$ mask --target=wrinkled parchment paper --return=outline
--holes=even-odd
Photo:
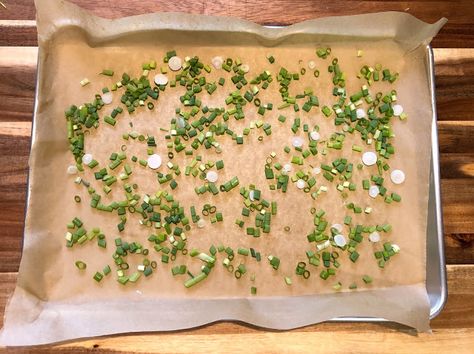
[[[220,320],[239,320],[267,328],[289,329],[343,316],[379,317],[405,324],[421,331],[429,330],[429,303],[425,285],[425,260],[431,126],[432,113],[426,63],[427,45],[446,20],[430,26],[405,13],[386,13],[312,20],[281,29],[269,29],[237,19],[169,13],[153,14],[115,20],[99,19],[65,1],[37,1],[37,21],[40,47],[36,112],[30,161],[29,189],[23,253],[17,286],[7,308],[1,340],[4,345],[32,345],[114,333],[184,329]],[[233,247],[253,247],[262,253],[262,262],[245,261],[250,274],[256,273],[255,283],[247,275],[238,281],[218,264],[206,280],[191,289],[183,288],[184,277],[171,277],[169,265],[160,264],[151,277],[126,286],[107,278],[98,285],[91,276],[107,264],[112,265],[113,239],[118,236],[116,215],[104,214],[90,208],[86,190],[75,184],[65,168],[74,161],[68,149],[64,111],[70,104],[89,102],[102,87],[112,85],[123,71],[139,75],[141,64],[155,58],[159,62],[167,50],[176,49],[180,57],[197,55],[207,64],[214,55],[239,57],[251,67],[250,79],[266,68],[276,73],[281,65],[296,72],[310,60],[315,60],[321,72],[319,80],[314,78],[311,71],[291,86],[292,92],[302,92],[306,86],[313,86],[322,106],[334,102],[326,68],[329,62],[316,57],[315,48],[323,44],[331,46],[347,76],[348,92],[355,92],[364,82],[355,78],[361,66],[379,63],[401,74],[394,87],[409,118],[405,123],[394,119],[396,155],[389,161],[390,167],[404,170],[408,179],[402,186],[393,185],[386,174],[387,188],[402,195],[402,205],[385,205],[382,199],[370,200],[360,187],[362,179],[375,172],[375,168],[366,168],[354,178],[359,190],[348,198],[364,207],[369,203],[375,208],[373,214],[352,214],[354,222],[369,224],[392,223],[393,230],[381,238],[398,244],[402,250],[381,271],[373,258],[374,246],[365,240],[359,248],[361,259],[353,265],[344,253],[338,275],[325,282],[318,277],[321,267],[312,269],[312,277],[307,281],[293,275],[297,260],[307,260],[304,252],[310,248],[305,236],[313,230],[311,207],[326,209],[329,224],[342,222],[345,215],[350,215],[334,187],[315,201],[292,185],[286,194],[269,191],[263,171],[265,159],[272,150],[277,152],[277,162],[286,163],[291,156],[281,152],[282,146],[291,144],[290,127],[295,116],[291,108],[280,113],[287,115],[286,124],[278,123],[279,110],[268,111],[264,119],[272,124],[272,136],[259,143],[257,137],[263,133],[252,131],[245,145],[237,145],[227,137],[221,139],[222,155],[201,148],[202,161],[224,159],[226,167],[218,172],[221,183],[238,174],[241,187],[254,182],[261,190],[264,199],[278,201],[278,215],[272,219],[272,232],[255,239],[234,225],[234,219],[241,218],[242,198],[237,191],[197,197],[193,189],[203,181],[182,175],[176,179],[180,186],[172,193],[187,209],[196,204],[198,211],[206,201],[215,204],[224,216],[224,222],[193,229],[188,233],[188,247],[205,250],[220,243]],[[132,116],[120,115],[114,128],[104,124],[86,138],[86,150],[105,165],[111,151],[119,151],[123,142],[121,135],[133,120],[135,131],[156,136],[158,153],[166,157],[165,135],[159,128],[167,128],[183,89],[173,89],[161,96],[154,111],[142,110]],[[70,249],[65,247],[65,224],[78,215],[88,229],[98,226],[107,236],[108,248],[102,251],[93,241]],[[344,155],[357,165],[361,155],[350,150],[352,142],[360,144],[360,137],[347,137],[344,150],[308,158],[312,164],[327,163]],[[161,189],[153,172],[136,166],[131,181],[139,184],[141,193],[153,193]],[[301,112],[302,124],[320,125],[322,138],[327,138],[337,127],[314,108],[309,114]],[[131,216],[121,237],[147,245],[148,231],[138,226],[138,218]],[[222,106],[224,97],[232,88],[228,79],[224,89],[219,88],[211,97],[202,99],[210,106]],[[246,105],[247,118],[239,122],[229,120],[231,130],[240,131],[259,116]],[[127,154],[145,158],[143,144],[127,142]],[[277,89],[261,92],[261,102],[281,102]],[[279,271],[272,270],[265,257],[270,254],[278,255],[282,261]],[[178,259],[177,264],[186,263],[191,271],[199,272],[200,260]],[[116,71],[114,79],[97,75],[105,67]],[[86,272],[78,272],[74,263],[79,258],[88,264]],[[390,84],[379,82],[371,90],[387,92]],[[193,158],[178,156],[173,161],[183,167]],[[117,200],[122,195],[117,186],[106,200]],[[101,115],[111,111],[120,101],[117,93],[113,104],[104,108]],[[370,274],[374,280],[372,285],[363,285],[362,274]],[[330,287],[339,280],[346,290],[336,293]],[[354,280],[360,286],[356,292],[346,289]],[[284,275],[293,277],[293,286],[284,285]],[[271,66],[265,58],[269,52],[277,59]],[[83,88],[78,84],[86,76],[92,83]],[[83,197],[83,203],[75,204],[72,197],[77,194]],[[320,174],[316,185],[330,185]],[[250,286],[258,287],[258,296],[250,296]],[[225,75],[213,69],[211,80]],[[356,58],[357,49],[363,49],[363,58]],[[282,231],[286,225],[291,226],[291,233]]]

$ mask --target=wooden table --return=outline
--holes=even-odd
[[[111,18],[157,11],[180,11],[196,13],[235,16],[266,25],[286,25],[316,17],[384,11],[405,11],[431,23],[443,16],[450,20],[433,41],[435,62],[438,121],[441,161],[442,191],[449,297],[446,307],[440,315],[431,322],[433,334],[417,334],[409,328],[390,323],[379,324],[361,323],[325,323],[285,332],[266,331],[235,323],[219,323],[192,330],[168,333],[119,336],[73,342],[60,346],[35,348],[32,352],[66,351],[71,352],[98,351],[177,352],[195,353],[200,352],[292,352],[296,353],[322,351],[333,353],[365,352],[462,353],[474,353],[474,107],[474,4],[472,0],[452,1],[408,1],[388,0],[384,1],[314,0],[263,0],[254,2],[238,0],[191,1],[137,0],[72,0],[77,4],[99,15]],[[1,0],[7,8],[0,7],[0,291],[0,311],[3,311],[6,302],[14,288],[21,255],[26,188],[26,181],[35,85],[37,43],[33,0]]]

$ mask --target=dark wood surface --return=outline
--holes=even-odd
[[[200,14],[234,16],[262,24],[271,25],[287,25],[316,17],[335,16],[387,11],[398,11],[410,13],[424,21],[433,23],[443,16],[450,20],[433,42],[434,47],[474,47],[474,34],[471,29],[474,25],[474,7],[472,1],[468,0],[432,1],[407,1],[385,0],[378,1],[324,0],[270,0],[258,1],[224,0],[207,1],[203,0],[185,1],[150,0],[133,0],[125,1],[105,0],[101,1],[89,0],[71,0],[75,3],[103,17],[114,18],[151,12],[166,11],[179,11]],[[36,38],[33,24],[23,26],[19,22],[12,27],[3,29],[0,35],[0,45],[36,45]],[[8,5],[6,10],[0,12],[0,19],[13,20],[35,20],[35,12],[32,0],[6,1]]]
[[[450,20],[433,42],[434,47],[441,171],[442,202],[445,230],[446,257],[448,265],[449,299],[446,308],[439,317],[432,321],[434,335],[415,335],[407,328],[393,324],[346,323],[327,323],[287,332],[271,332],[258,330],[239,324],[221,323],[179,333],[120,336],[73,342],[66,347],[38,348],[33,352],[67,351],[82,352],[92,349],[96,351],[185,352],[247,351],[253,349],[262,352],[303,352],[318,348],[333,353],[394,351],[435,353],[440,352],[470,353],[474,345],[474,110],[474,1],[312,1],[266,0],[258,2],[230,0],[178,2],[143,0],[105,0],[98,2],[91,0],[72,0],[77,4],[101,16],[112,18],[157,11],[182,11],[196,13],[236,16],[263,24],[289,24],[316,17],[396,10],[408,12],[427,22],[433,22],[444,16]],[[0,309],[1,313],[13,289],[20,260],[26,192],[26,181],[34,98],[37,50],[36,46],[35,12],[32,0],[3,1],[8,9],[0,8],[0,266]]]

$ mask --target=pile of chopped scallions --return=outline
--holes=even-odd
[[[196,56],[181,58],[175,50],[168,51],[160,62],[153,60],[143,64],[138,78],[123,72],[119,79],[113,68],[104,68],[100,74],[113,80],[114,84],[104,88],[88,103],[70,106],[65,113],[69,146],[75,161],[67,170],[86,191],[89,197],[74,195],[75,204],[87,203],[98,212],[115,214],[117,218],[117,234],[126,233],[127,223],[139,223],[147,233],[146,242],[128,242],[121,237],[115,237],[109,242],[99,227],[87,227],[80,217],[76,217],[67,225],[66,246],[72,248],[94,241],[101,248],[115,247],[111,259],[100,270],[93,270],[92,278],[99,283],[112,275],[123,285],[151,276],[159,266],[168,267],[173,277],[180,278],[187,289],[209,278],[214,267],[223,267],[237,279],[246,278],[251,282],[250,294],[257,295],[256,274],[251,271],[251,262],[265,261],[276,273],[281,271],[280,265],[288,261],[273,254],[263,254],[255,248],[232,248],[223,244],[210,245],[208,250],[188,248],[188,237],[192,235],[193,229],[221,223],[240,228],[244,237],[260,238],[271,232],[290,232],[290,225],[281,230],[272,229],[272,221],[279,217],[277,204],[271,197],[277,193],[307,193],[311,203],[332,188],[338,190],[348,212],[340,223],[330,223],[324,210],[312,206],[310,215],[304,216],[313,219],[314,229],[307,234],[308,249],[301,251],[302,259],[295,264],[295,279],[288,274],[281,273],[285,286],[310,279],[335,280],[331,287],[336,291],[371,284],[373,280],[368,274],[346,285],[336,279],[344,257],[354,263],[360,261],[359,247],[365,239],[374,244],[374,262],[382,269],[401,249],[389,241],[391,224],[364,225],[353,221],[353,214],[370,214],[377,206],[369,201],[379,198],[387,204],[399,204],[403,198],[390,187],[404,182],[404,171],[392,170],[388,162],[394,152],[392,122],[395,116],[404,121],[408,117],[398,102],[396,90],[374,92],[371,88],[380,81],[385,88],[396,81],[399,75],[379,64],[362,66],[356,77],[363,82],[355,93],[346,90],[347,74],[328,46],[316,49],[314,60],[301,64],[301,68],[293,72],[280,65],[276,56],[270,53],[266,55],[268,69],[256,73],[240,59],[215,57],[206,61]],[[112,151],[107,161],[97,161],[86,147],[86,136],[104,123],[116,129],[117,122],[125,114],[135,115],[139,110],[155,110],[165,92],[177,88],[184,90],[169,126],[160,129],[164,136],[146,136],[134,130],[131,122],[129,130],[122,132],[123,144],[119,151]],[[271,138],[273,129],[286,129],[292,142],[269,154],[263,166],[257,166],[256,173],[263,173],[268,184],[241,186],[238,175],[225,179],[223,171],[228,161],[208,161],[201,151],[222,152],[221,140],[230,139],[237,145],[244,145],[253,130],[259,132],[258,141]],[[240,217],[234,220],[225,217],[217,203],[191,206],[188,211],[172,194],[179,186],[176,177],[182,174],[188,179],[197,195],[239,194],[242,200]],[[298,93],[291,89],[293,83],[308,75],[316,83],[325,65],[330,75],[332,102],[321,102],[315,90],[309,87]],[[148,169],[154,171],[159,191],[153,194],[142,194],[132,178],[135,169]],[[319,125],[302,124],[301,117],[310,113],[321,120],[332,120],[336,130],[328,136],[322,136]],[[354,157],[327,159],[333,151],[342,150],[349,134],[360,137],[360,143],[350,146]],[[231,87],[220,107],[209,107],[203,104],[202,97],[225,89],[231,83]],[[248,106],[256,108],[257,119],[251,121],[241,132],[232,129],[232,121],[249,120],[246,110]],[[259,93],[276,88],[279,93],[279,102],[269,102]],[[357,184],[352,178],[369,165],[372,176]],[[142,144],[143,155],[137,156],[127,153],[127,144]],[[367,204],[357,204],[350,201],[351,197],[365,192]],[[173,159],[178,153],[189,157],[187,165],[181,166]],[[122,197],[111,202],[104,198],[114,190],[121,191]],[[76,260],[75,265],[82,273],[90,270],[84,260]],[[166,145],[169,153],[162,157],[154,151],[158,145]],[[192,270],[182,257],[198,260],[199,265]],[[217,71],[220,79],[210,82],[207,75]],[[102,114],[103,107],[115,104],[108,115]],[[79,82],[81,86],[89,85],[91,81],[85,78]],[[356,57],[363,57],[360,49]],[[88,170],[92,178],[86,179]]]

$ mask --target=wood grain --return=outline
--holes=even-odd
[[[441,153],[441,164],[440,168],[441,172],[441,178],[444,179],[467,178],[474,178],[474,153]]]
[[[16,122],[10,123],[6,126],[0,122],[0,194],[0,231],[0,272],[9,272],[18,270],[21,253],[25,206],[26,195],[27,169],[27,162],[29,154],[31,127],[31,122]]]
[[[444,221],[444,231],[448,234],[471,234],[474,229],[474,219],[469,216],[474,214],[474,186],[473,179],[445,179],[441,181],[442,200]]]
[[[341,324],[322,325],[311,331],[275,332],[236,333],[208,334],[195,334],[177,333],[173,335],[165,334],[160,335],[152,334],[121,336],[100,340],[93,340],[81,342],[74,342],[68,345],[52,347],[35,348],[34,353],[54,353],[66,351],[70,353],[85,353],[88,349],[92,352],[113,353],[220,353],[225,347],[225,352],[234,353],[335,353],[379,353],[385,351],[392,353],[420,353],[420,348],[427,353],[443,353],[436,350],[450,350],[458,354],[470,354],[474,340],[469,330],[461,329],[451,329],[435,331],[431,334],[416,334],[393,329],[389,330],[383,330],[387,327],[392,328],[396,326],[380,324],[362,325],[358,323],[347,323],[345,331],[333,331]],[[226,325],[222,328],[228,329]]]
[[[447,262],[453,264],[466,264],[473,263],[472,260],[474,256],[473,254],[474,242],[474,233],[462,233],[458,234],[452,233],[454,234],[446,234],[444,239],[445,243],[445,253]]]
[[[288,0],[244,1],[237,0],[193,1],[191,5],[186,2],[172,2],[164,0],[134,0],[122,1],[106,0],[98,2],[93,0],[72,0],[72,2],[88,10],[97,15],[109,18],[115,18],[153,12],[160,12],[179,11],[198,14],[219,15],[238,17],[264,25],[287,25],[313,18],[331,16],[350,15],[386,11],[399,11],[409,13],[426,22],[433,23],[443,16],[450,19],[432,43],[436,47],[474,47],[474,35],[470,29],[474,26],[474,8],[470,0],[454,1],[397,1],[393,0],[373,1],[334,0],[329,2],[325,0]],[[32,20],[36,17],[33,0],[5,1],[7,9],[0,9],[0,20]],[[0,45],[34,45],[36,41],[35,27],[31,25],[25,26],[15,31],[7,24],[4,30],[0,30]]]
[[[474,114],[469,114],[469,112],[474,112],[474,49],[446,49],[434,50],[435,66],[436,100],[439,120],[474,120]]]
[[[5,307],[15,288],[17,277],[17,273],[15,272],[9,273],[5,272],[1,272],[0,275],[0,313],[2,314],[0,317],[0,327],[3,327],[3,323]]]
[[[5,121],[13,122],[20,121],[24,121],[31,122],[33,110],[36,75],[36,60],[38,52],[37,47],[0,47],[0,83],[0,122]]]
[[[438,121],[438,129],[439,149],[441,153],[472,153],[473,149],[473,144],[472,139],[474,132],[474,121]]]
[[[358,329],[358,324],[352,324],[350,330],[343,332],[322,331],[308,332],[285,332],[281,333],[267,332],[260,332],[248,334],[225,334],[187,335],[181,334],[173,336],[161,335],[148,335],[124,337],[117,337],[115,343],[105,340],[101,342],[91,341],[82,343],[78,346],[72,345],[57,348],[81,352],[85,348],[101,348],[105,351],[119,349],[119,352],[144,351],[150,353],[201,353],[218,352],[224,348],[229,352],[236,353],[248,353],[250,344],[252,353],[347,353],[351,352],[364,353],[372,353],[380,351],[387,351],[394,352],[394,348],[403,343],[403,352],[416,351],[422,345],[424,350],[428,353],[433,353],[440,349],[451,350],[457,353],[471,353],[469,348],[474,344],[474,340],[468,331],[461,329],[437,331],[435,335],[427,334],[414,335],[401,332],[386,332],[381,329],[384,325],[370,325],[368,330]],[[439,343],[450,343],[448,346]],[[342,340],[337,336],[344,336]]]
[[[447,266],[448,286],[450,290],[449,301],[446,307],[438,317],[431,322],[433,334],[417,334],[409,328],[391,323],[324,323],[289,331],[266,331],[242,324],[227,322],[221,322],[191,330],[132,335],[125,335],[77,341],[63,345],[38,347],[34,352],[45,353],[66,351],[70,353],[78,353],[90,348],[97,352],[121,352],[180,353],[221,352],[223,347],[229,353],[246,351],[271,353],[284,351],[299,353],[320,350],[333,353],[341,353],[356,352],[360,353],[393,352],[395,343],[403,342],[404,347],[400,352],[406,353],[422,344],[426,352],[439,353],[447,351],[458,353],[468,353],[474,343],[472,332],[474,328],[474,266]],[[14,287],[15,273],[0,273],[0,312],[4,308],[6,300]],[[248,343],[252,343],[252,348],[248,348]]]
[[[0,20],[0,46],[10,46],[14,45],[27,46],[37,46],[37,37],[36,22],[28,20]],[[2,13],[2,9],[0,9],[0,14]]]

